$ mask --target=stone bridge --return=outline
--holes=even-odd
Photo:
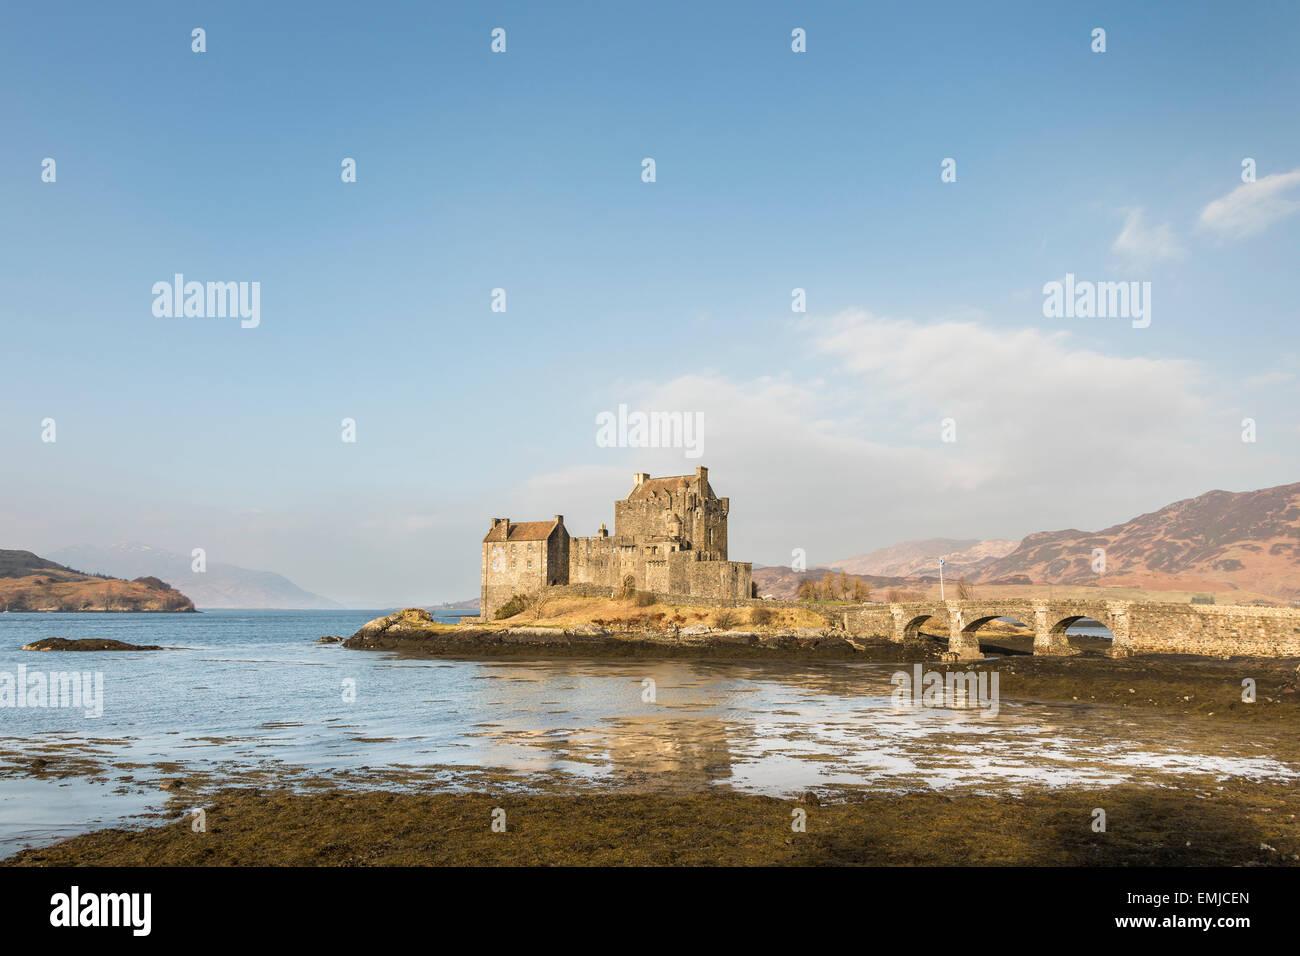
[[[888,638],[901,643],[917,639],[923,626],[947,628],[950,652],[961,658],[981,657],[978,630],[996,617],[1016,620],[1034,630],[1033,654],[1077,654],[1067,641],[1066,629],[1083,619],[1096,620],[1108,628],[1114,637],[1111,653],[1117,656],[1139,653],[1183,653],[1224,657],[1233,655],[1271,657],[1300,656],[1300,609],[1235,605],[1202,605],[1116,600],[1007,599],[1003,600],[934,601],[856,605],[843,611],[843,623],[848,634]]]

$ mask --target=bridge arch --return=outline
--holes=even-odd
[[[903,626],[903,634],[904,640],[909,642],[921,639],[921,629],[924,624],[935,619],[936,615],[928,613],[922,613],[910,617]]]
[[[1069,635],[1069,629],[1081,623],[1093,622],[1100,626],[1107,633],[1094,635],[1098,639],[1114,642],[1114,633],[1107,619],[1109,615],[1097,609],[1088,609],[1087,613],[1071,613],[1061,617],[1060,612],[1050,615],[1049,621],[1054,621],[1049,628],[1052,643],[1061,643],[1079,650],[1095,649],[1095,645],[1090,647],[1091,642],[1079,640],[1080,635]]]
[[[1082,650],[1117,652],[1129,645],[1129,624],[1128,602],[1107,600],[1103,598],[1091,600],[1019,598],[972,599],[945,601],[889,602],[888,617],[875,616],[873,624],[859,623],[865,627],[886,627],[893,640],[899,642],[925,642],[930,636],[941,640],[946,633],[948,651],[959,659],[982,657],[981,643],[997,642],[998,634],[985,631],[982,641],[979,633],[992,621],[1000,618],[1016,623],[1032,634],[1032,654],[1075,654]],[[1095,621],[1110,632],[1097,632],[1098,638],[1110,637],[1115,643],[1104,646],[1084,638],[1068,635],[1070,628],[1083,621]],[[1003,645],[1009,653],[1029,652],[1023,634],[1004,635]]]
[[[971,651],[982,648],[980,637],[981,630],[992,621],[1004,620],[1020,626],[1032,634],[1034,630],[1033,617],[1026,621],[1019,609],[1009,608],[991,613],[984,613],[963,621],[961,630],[962,634],[960,645]],[[1014,654],[1026,653],[1025,651],[1009,648],[1003,649]],[[986,640],[991,643],[994,638],[994,633],[986,633]],[[956,650],[952,645],[950,637],[950,650]]]

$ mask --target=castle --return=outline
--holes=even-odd
[[[513,596],[538,592],[547,587],[582,583],[617,590],[634,588],[672,596],[738,600],[752,597],[752,564],[727,559],[727,519],[730,499],[716,497],[709,483],[707,468],[697,467],[694,475],[654,478],[645,473],[634,474],[634,485],[627,497],[614,503],[615,525],[612,537],[603,523],[595,537],[570,537],[560,514],[547,521],[513,522],[508,518],[495,518],[482,543],[481,613],[484,620],[492,619],[497,609]]]

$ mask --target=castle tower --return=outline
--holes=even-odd
[[[708,482],[708,469],[700,465],[693,475],[652,478],[646,473],[634,473],[634,486],[625,499],[615,503],[615,536],[644,547],[666,544],[674,539],[680,539],[680,549],[695,551],[699,560],[727,561],[727,516],[730,500],[717,498]]]

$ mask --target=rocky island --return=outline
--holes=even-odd
[[[95,638],[81,639],[72,639],[57,637],[49,637],[24,645],[21,649],[25,651],[52,651],[75,652],[102,651],[153,651],[168,649],[158,645],[136,645],[116,640]]]
[[[488,622],[442,623],[423,608],[409,608],[368,622],[342,644],[351,649],[396,651],[415,656],[505,656],[543,653],[547,658],[568,656],[806,658],[862,658],[869,645],[885,659],[895,659],[898,651],[887,642],[862,641],[851,637],[812,608],[733,608],[661,602],[644,591],[621,597],[602,598],[563,594],[522,601],[517,612]]]

